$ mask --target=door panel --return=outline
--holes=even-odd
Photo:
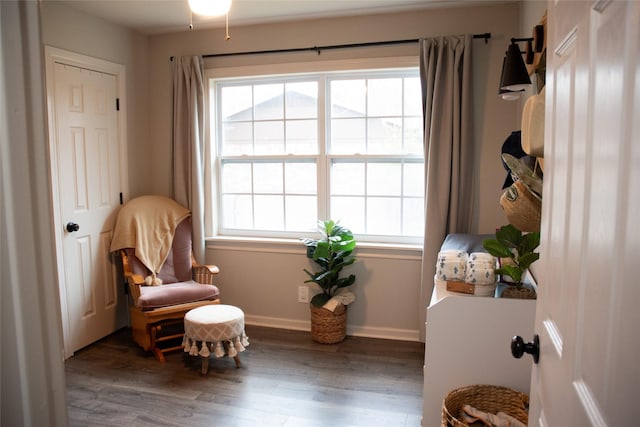
[[[62,235],[62,252],[69,337],[71,353],[109,334],[122,325],[120,312],[126,304],[117,288],[117,276],[109,251],[112,229],[120,204],[120,190],[118,124],[116,108],[117,85],[116,76],[56,62],[53,71],[55,87],[54,93],[57,148],[57,176],[61,226],[71,222],[79,224],[79,230],[74,232],[65,231]]]
[[[640,348],[640,334],[636,333],[640,315],[634,305],[640,296],[637,278],[640,273],[640,263],[634,259],[639,252],[640,182],[637,170],[639,158],[637,134],[640,117],[640,2],[549,2],[549,28],[544,193],[541,256],[542,276],[536,314],[536,330],[540,335],[541,352],[539,365],[534,365],[532,380],[530,425],[567,426],[622,426],[634,421],[633,391],[640,383],[640,369],[635,362]]]

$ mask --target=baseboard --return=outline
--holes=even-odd
[[[347,325],[347,335],[374,338],[405,341],[420,342],[420,332],[416,330],[377,327],[357,326],[351,326]],[[249,315],[245,314],[245,324],[250,325],[276,328],[303,331],[310,331],[310,321],[303,321],[291,319],[262,316]]]
[[[411,330],[391,328],[351,326],[347,325],[347,335],[375,338],[392,340],[405,341],[420,342],[420,334],[418,330]]]
[[[310,321],[303,321],[283,318],[249,315],[245,313],[245,324],[250,325],[268,327],[283,329],[305,331],[310,331]]]

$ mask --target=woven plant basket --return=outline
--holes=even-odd
[[[506,387],[490,385],[471,385],[453,390],[444,398],[442,413],[442,427],[469,427],[469,424],[460,421],[463,406],[467,404],[481,411],[496,414],[499,412],[503,412],[515,418],[527,426],[528,420],[528,415],[529,397],[525,394]]]
[[[334,312],[323,308],[320,308],[310,305],[311,315],[311,335],[313,340],[319,343],[330,344],[338,343],[344,340],[346,335],[346,322],[347,318],[346,307],[340,303]]]

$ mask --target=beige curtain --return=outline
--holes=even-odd
[[[197,261],[204,262],[204,231],[205,215],[204,188],[205,116],[204,99],[205,93],[203,57],[197,56],[173,57],[173,138],[172,142],[173,156],[172,172],[173,178],[172,196],[179,203],[192,210],[193,244],[194,255]]]
[[[473,178],[473,162],[471,96],[472,91],[471,54],[472,35],[431,38],[420,41],[420,66],[424,120],[425,182],[425,234],[423,252],[421,298],[421,312],[423,317],[432,292],[436,257],[442,243],[447,234],[457,232],[468,232],[471,224],[473,200],[472,182]]]

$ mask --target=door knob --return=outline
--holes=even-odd
[[[79,230],[79,225],[76,223],[72,222],[68,222],[66,225],[66,230],[69,232],[75,232]]]
[[[523,353],[528,353],[532,355],[534,363],[538,364],[539,356],[539,336],[535,334],[532,342],[525,343],[521,336],[514,336],[511,341],[511,352],[514,358],[520,358],[525,354]]]

